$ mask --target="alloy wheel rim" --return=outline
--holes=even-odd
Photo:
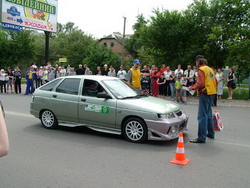
[[[42,116],[42,120],[45,126],[47,127],[51,127],[53,125],[54,121],[54,117],[52,113],[48,111],[45,111]]]
[[[125,130],[126,132],[126,136],[127,134],[128,138],[134,141],[136,141],[140,140],[143,136],[143,126],[137,121],[133,121],[129,122],[126,126]]]

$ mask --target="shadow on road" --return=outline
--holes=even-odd
[[[126,140],[123,136],[99,132],[95,131],[83,126],[81,127],[74,127],[74,128],[59,126],[59,128],[55,129],[48,129],[44,128],[41,124],[34,124],[30,126],[23,129],[25,130],[23,131],[34,134],[45,139],[51,138],[52,139],[60,139],[64,141],[67,140],[67,142],[82,143],[89,143],[94,144],[98,146],[104,146],[112,144],[112,147],[121,147],[121,145],[125,148],[133,149],[133,148],[137,150],[140,149],[145,150],[148,146],[151,150],[153,146],[155,149],[159,148],[159,151],[162,151],[162,147],[167,147],[170,149],[175,148],[178,141],[178,139],[171,140],[167,141],[148,141],[144,143],[133,143]]]

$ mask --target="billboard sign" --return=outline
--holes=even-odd
[[[63,62],[61,63],[67,62],[67,58],[59,58],[59,62]]]
[[[34,29],[52,32],[56,32],[57,26],[57,7],[58,3],[57,0],[1,0],[2,2],[2,24],[3,28],[16,30],[15,29],[19,30],[23,27],[26,27]]]

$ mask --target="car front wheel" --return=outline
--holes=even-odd
[[[141,119],[137,118],[131,118],[127,120],[126,121],[123,127],[123,133],[125,137],[128,141],[135,142],[144,142],[147,138],[147,128],[145,124]]]
[[[58,125],[58,124],[57,120],[55,116],[52,112],[48,110],[44,110],[41,115],[41,122],[44,127],[50,129],[56,128]]]

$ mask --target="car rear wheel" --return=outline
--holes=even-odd
[[[147,138],[147,128],[145,124],[141,119],[137,118],[131,118],[125,121],[123,128],[123,133],[125,137],[128,141],[135,142],[144,142]]]
[[[56,118],[54,114],[49,110],[44,110],[41,115],[41,121],[42,125],[46,128],[52,129],[57,127],[58,125],[57,119]]]

